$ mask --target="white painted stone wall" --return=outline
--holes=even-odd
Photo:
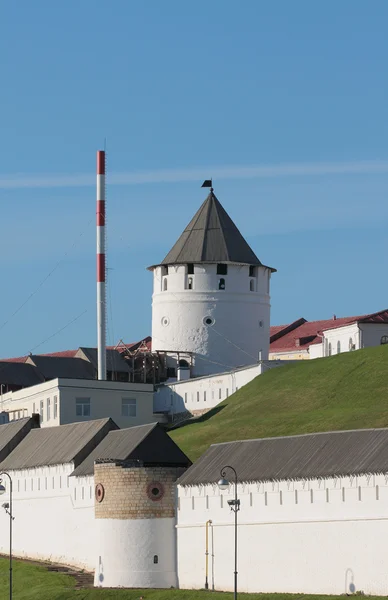
[[[158,386],[154,396],[154,412],[167,412],[172,415],[181,413],[187,411],[191,412],[208,410],[216,406],[225,399],[259,375],[268,370],[283,365],[282,361],[262,361],[264,362],[239,369],[206,377],[201,377],[179,382],[170,383],[166,385]]]
[[[329,356],[329,344],[331,344],[331,355],[338,354],[337,347],[338,341],[340,344],[340,353],[346,352],[350,351],[350,339],[356,350],[362,347],[360,340],[360,332],[357,323],[325,331],[324,334],[325,356]]]
[[[96,532],[94,516],[94,477],[75,478],[69,476],[74,469],[73,464],[62,465],[9,472],[13,480],[13,552],[16,556],[62,563],[92,570],[96,567]],[[6,554],[9,550],[9,517],[0,507],[0,552]],[[9,500],[8,489],[9,483],[7,478],[3,476],[3,482],[8,492],[1,497],[1,504]]]
[[[152,310],[152,347],[154,351],[191,352],[195,354],[193,372],[196,377],[252,364],[262,351],[262,359],[268,359],[269,341],[270,303],[269,288],[271,271],[263,267],[256,268],[257,277],[249,278],[249,266],[229,264],[227,275],[217,275],[217,264],[194,265],[194,275],[187,274],[187,265],[168,266],[168,275],[164,274],[163,267],[155,267],[154,272],[154,286]],[[219,282],[221,278],[225,280],[225,290],[219,290]],[[204,321],[207,318],[213,319],[213,324],[207,326]],[[192,282],[192,289],[188,288],[189,277]],[[249,291],[252,279],[253,291]]]
[[[60,378],[23,389],[16,392],[10,392],[3,395],[2,409],[9,412],[11,420],[41,412],[41,402],[43,402],[43,418],[41,422],[41,427],[60,425],[69,423],[110,417],[122,428],[145,424],[158,421],[158,417],[153,414],[153,386],[149,384],[143,384],[90,380]],[[76,415],[76,398],[90,398],[91,414],[85,418]],[[126,398],[136,400],[136,416],[130,417],[122,415],[122,400]],[[57,403],[57,416],[54,412],[55,399]],[[48,405],[50,418],[48,420]]]
[[[323,345],[324,344],[321,343],[317,344],[313,344],[309,346],[309,357],[310,359],[321,358],[325,355],[323,354],[324,350]]]
[[[253,483],[237,486],[242,508],[238,514],[238,585],[240,592],[258,592],[344,594],[362,590],[365,594],[388,595],[388,565],[386,553],[388,529],[388,476],[371,476],[348,478],[259,484]],[[205,522],[211,520],[209,540],[209,588],[233,591],[234,551],[233,514],[226,503],[233,495],[233,491],[220,492],[216,485],[190,487],[178,487],[177,541],[178,545],[178,578],[180,588],[200,589],[205,585]]]
[[[359,326],[361,333],[362,347],[366,347],[377,346],[381,344],[381,338],[384,336],[388,336],[388,324],[366,324],[360,323]]]

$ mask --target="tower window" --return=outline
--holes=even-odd
[[[217,274],[222,275],[227,275],[227,264],[217,264]]]
[[[189,290],[193,289],[193,279],[192,277],[188,277],[188,288]]]
[[[250,281],[250,291],[254,292],[255,290],[255,281],[256,280],[252,279]]]
[[[168,266],[162,266],[162,275],[168,275]]]
[[[256,275],[256,271],[255,266],[249,266],[249,277],[255,277]]]
[[[167,287],[168,283],[167,282],[167,278],[164,278],[163,281],[163,291],[167,291]]]
[[[153,560],[154,564],[158,564],[158,555],[154,555]]]
[[[219,281],[219,290],[225,290],[225,279],[223,278],[222,277]]]
[[[190,263],[187,266],[187,272],[190,276],[190,274],[194,274],[194,264]]]

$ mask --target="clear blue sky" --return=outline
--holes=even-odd
[[[31,350],[38,353],[95,344],[95,152],[107,141],[108,160],[109,342],[137,340],[151,332],[152,275],[144,268],[161,260],[205,197],[201,180],[213,176],[216,194],[262,261],[279,269],[272,279],[272,324],[285,323],[302,316],[309,320],[371,312],[388,307],[387,257],[388,253],[388,40],[387,36],[388,4],[385,0],[299,1],[219,0],[188,2],[179,0],[55,2],[51,1],[3,3],[0,26],[1,120],[1,296],[0,357],[23,354]]]

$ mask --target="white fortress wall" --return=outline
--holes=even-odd
[[[388,574],[386,552],[386,542],[388,534],[388,476],[372,476],[289,482],[240,484],[237,491],[242,504],[238,517],[238,588],[240,592],[259,592],[341,594],[361,591],[367,594],[388,595]],[[205,523],[212,520],[209,531],[209,589],[233,591],[234,562],[234,514],[227,505],[227,500],[233,497],[233,485],[228,492],[220,492],[217,485],[178,487],[177,535],[178,551],[178,576],[180,588],[203,589],[205,582]]]

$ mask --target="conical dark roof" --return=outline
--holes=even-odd
[[[213,192],[212,190],[171,250],[160,264],[165,265],[188,263],[239,263],[253,265],[264,266],[250,247]]]

